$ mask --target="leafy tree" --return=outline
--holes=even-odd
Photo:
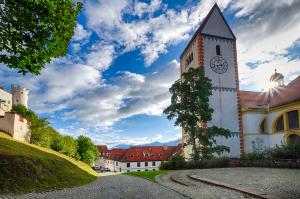
[[[214,126],[212,127],[206,127],[206,123],[212,119],[213,109],[209,107],[209,96],[212,95],[212,89],[211,80],[204,76],[203,68],[200,67],[196,69],[190,68],[187,72],[183,74],[182,81],[176,81],[169,90],[172,95],[171,100],[171,105],[166,108],[164,112],[169,120],[175,119],[175,125],[183,128],[187,136],[187,144],[192,145],[192,156],[193,160],[211,158],[213,153],[221,153],[224,151],[229,151],[229,148],[225,146],[216,145],[216,141],[214,138],[217,136],[225,136],[226,138],[230,136],[230,131],[225,129]]]
[[[76,158],[77,158],[77,143],[75,139],[73,137],[69,136],[60,136],[56,138],[55,138],[52,143],[51,146],[52,149],[59,152],[71,157]]]
[[[77,16],[82,7],[81,3],[75,4],[73,0],[0,0],[0,62],[5,63],[10,68],[16,68],[18,72],[24,75],[27,73],[38,75],[46,63],[50,63],[51,58],[56,58],[66,54],[68,45],[73,35],[76,24]]]
[[[99,159],[99,152],[97,148],[93,143],[91,139],[82,135],[77,138],[78,150],[78,154],[80,158],[80,160],[90,165],[91,165],[96,161]]]

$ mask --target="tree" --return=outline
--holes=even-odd
[[[50,63],[51,59],[65,55],[67,52],[68,45],[73,35],[76,24],[77,16],[82,7],[81,3],[76,4],[71,0],[1,0],[0,5],[0,62],[5,63],[10,68],[16,68],[18,72],[24,75],[27,73],[38,75],[46,63]]]
[[[77,138],[78,150],[78,155],[80,156],[80,160],[90,165],[92,165],[95,161],[99,159],[99,152],[97,148],[93,143],[91,139],[82,135]]]
[[[187,144],[192,145],[192,158],[195,160],[211,158],[213,153],[221,153],[230,149],[225,146],[216,145],[215,136],[225,136],[226,138],[230,136],[230,131],[225,129],[214,126],[212,127],[206,127],[206,123],[212,119],[213,109],[209,107],[209,96],[212,95],[212,89],[211,80],[204,76],[203,68],[200,67],[196,69],[190,68],[187,73],[183,73],[182,81],[176,81],[169,90],[172,95],[171,98],[171,104],[164,111],[164,112],[169,120],[175,119],[175,125],[183,128],[187,136]]]
[[[49,123],[46,118],[40,118],[31,110],[26,108],[24,105],[19,104],[17,105],[13,105],[12,110],[13,111],[19,114],[25,118],[30,122],[30,135],[31,133],[30,143],[45,147],[49,147],[48,143],[45,143],[48,135],[46,135],[47,131],[47,128],[49,128]]]
[[[52,149],[59,152],[64,154],[70,157],[77,158],[77,143],[75,139],[73,137],[69,136],[60,136],[56,138],[55,138],[52,143],[51,146]]]

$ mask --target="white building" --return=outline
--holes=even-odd
[[[2,88],[0,88],[0,131],[4,132],[10,135],[17,140],[29,142],[30,141],[29,124],[27,120],[19,115],[13,112],[11,112],[13,104],[14,105],[21,104],[25,106],[26,107],[28,107],[28,90],[25,88],[20,87],[13,85],[12,86],[12,93],[7,92]]]
[[[276,72],[270,79],[271,83],[278,89],[272,90],[273,96],[266,93],[258,92],[240,91],[239,86],[236,38],[219,8],[216,3],[201,24],[180,57],[180,71],[181,75],[191,67],[195,68],[203,66],[205,75],[211,79],[213,88],[212,93],[209,99],[209,106],[214,109],[211,121],[206,124],[208,127],[213,125],[231,130],[231,138],[228,139],[217,137],[217,143],[230,147],[230,153],[225,155],[232,157],[239,157],[241,153],[254,151],[272,147],[285,142],[290,139],[295,140],[300,135],[299,126],[300,92],[300,78],[298,78],[288,85],[284,87],[284,80],[282,75]],[[192,151],[191,146],[188,146],[184,148],[184,157],[189,158]],[[185,143],[186,136],[183,128],[182,133],[182,142]],[[290,124],[288,118],[293,118],[293,122]],[[277,123],[280,128],[276,129]],[[262,127],[264,132],[261,131]]]
[[[103,167],[115,172],[120,172],[143,171],[152,171],[159,170],[162,161],[167,161],[173,154],[181,152],[181,144],[175,146],[139,146],[131,147],[128,149],[113,149],[108,151],[108,155],[101,158],[104,163]]]

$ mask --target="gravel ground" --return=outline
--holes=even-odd
[[[230,190],[223,188],[210,185],[196,181],[193,180],[187,177],[187,174],[197,174],[197,170],[188,170],[186,171],[179,171],[166,174],[162,175],[157,178],[158,183],[169,188],[181,193],[189,197],[189,198],[202,199],[238,199],[251,198],[251,197],[241,194],[241,193]],[[171,177],[176,180],[187,185],[187,186],[176,183],[171,180]]]
[[[230,184],[249,189],[256,190],[281,198],[292,199],[300,199],[300,170],[294,169],[288,169],[266,168],[224,168],[222,169],[209,169],[197,170],[193,173],[198,176]]]
[[[113,175],[101,177],[87,185],[79,187],[47,192],[41,193],[33,193],[16,196],[0,196],[1,199],[101,199],[99,198],[107,199],[114,198],[112,199],[126,198],[131,199],[135,198],[148,199],[160,198],[167,199],[181,199],[185,197],[176,192],[166,188],[160,185],[141,178],[134,177],[123,175]]]

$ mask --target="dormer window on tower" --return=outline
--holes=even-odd
[[[221,56],[221,49],[219,45],[217,45],[216,48],[216,55]]]

